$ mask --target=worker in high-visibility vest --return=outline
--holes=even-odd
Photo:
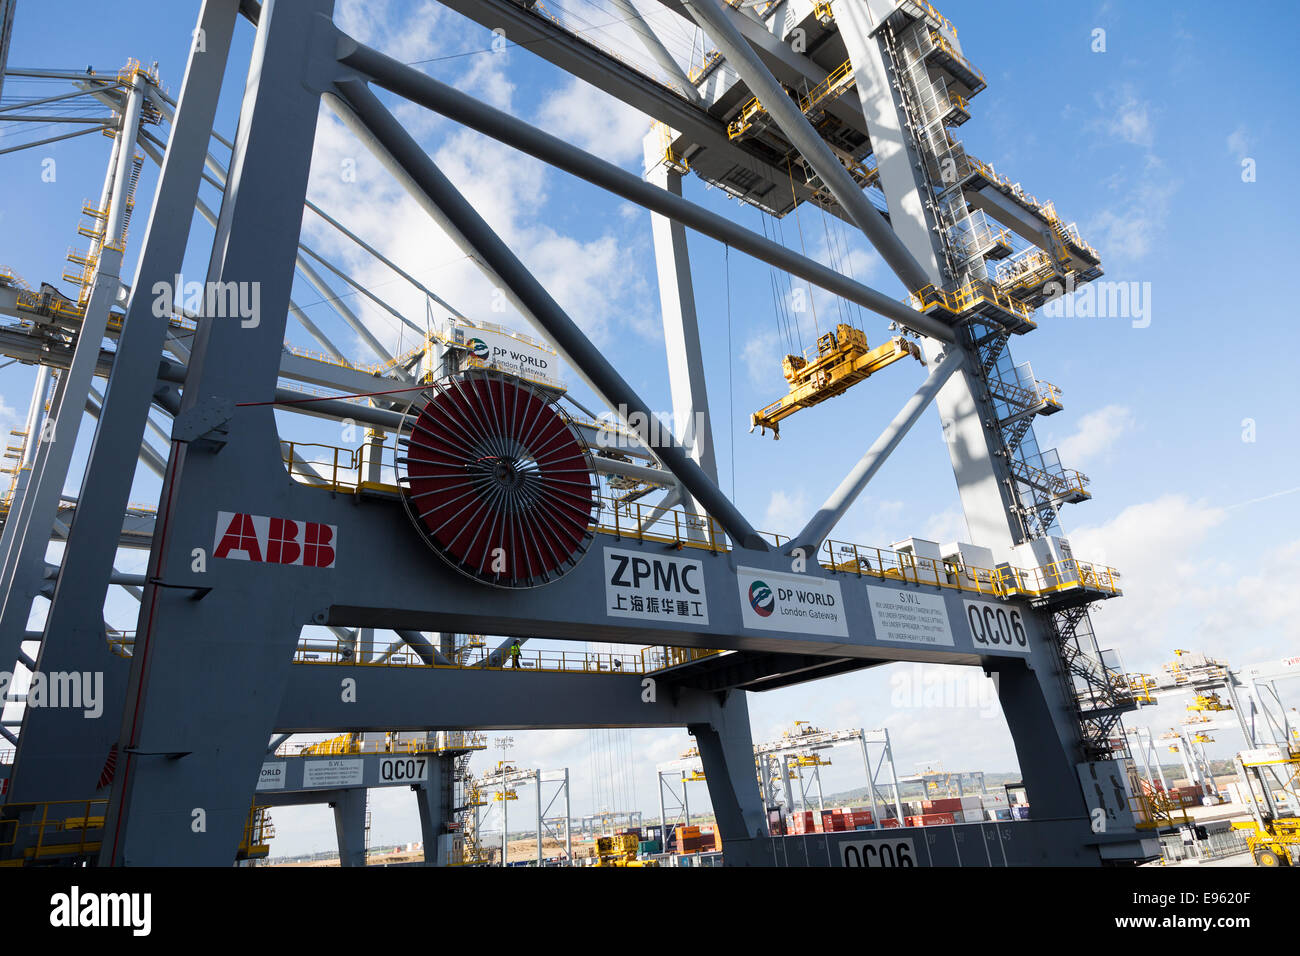
[[[513,642],[510,649],[511,664],[512,668],[518,668],[521,651],[521,647],[519,642],[516,638]]]

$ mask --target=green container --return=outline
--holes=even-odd
[[[657,854],[661,852],[661,842],[658,840],[652,840],[650,841],[640,841],[638,844],[638,850],[639,854]]]

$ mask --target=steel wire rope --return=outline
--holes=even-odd
[[[799,211],[799,203],[793,178],[792,163],[787,155],[787,168],[792,197],[797,228],[800,240],[801,253],[807,258],[807,250],[801,223],[801,219]],[[814,321],[814,329],[820,339],[820,326],[817,314],[814,292],[811,286],[808,286],[808,299]]]

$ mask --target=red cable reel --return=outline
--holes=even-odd
[[[419,393],[408,411],[402,429],[405,454],[397,457],[398,478],[408,513],[431,548],[456,570],[482,583],[505,588],[531,588],[547,583],[575,568],[590,546],[599,514],[598,485],[590,453],[567,415],[548,394],[524,381],[490,370],[470,369],[437,381]]]

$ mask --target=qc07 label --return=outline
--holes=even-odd
[[[967,628],[976,649],[1000,650],[1028,654],[1030,650],[1028,635],[1021,610],[1009,605],[983,601],[966,600],[964,604]]]
[[[379,776],[381,784],[401,784],[428,780],[428,758],[423,755],[411,755],[409,756],[384,756],[379,761]]]
[[[703,564],[698,560],[653,553],[606,547],[604,551],[606,613],[611,616],[680,624],[707,625],[709,621]]]

